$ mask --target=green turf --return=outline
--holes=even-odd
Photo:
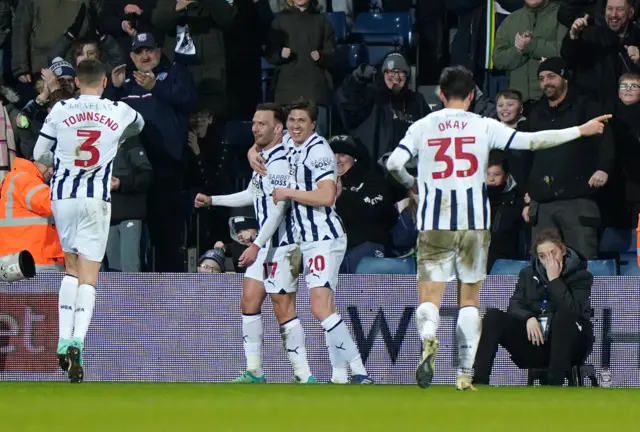
[[[457,392],[451,387],[435,386],[426,390],[411,386],[265,385],[246,385],[87,383],[82,384],[2,382],[0,386],[0,431],[22,432],[85,431],[134,431],[138,432],[185,431],[309,432],[368,431],[480,431],[564,431],[568,432],[601,431],[609,432],[637,430],[635,410],[640,408],[640,392],[636,390],[567,388],[505,388],[483,387],[476,392]]]

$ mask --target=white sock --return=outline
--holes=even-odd
[[[95,304],[96,294],[95,286],[83,284],[78,287],[78,293],[76,301],[76,306],[74,320],[75,327],[73,334],[73,338],[80,338],[83,343],[85,339],[91,320]]]
[[[360,353],[350,334],[349,330],[344,322],[338,313],[334,313],[321,323],[327,333],[331,333],[330,338],[332,344],[338,350],[336,351],[349,365],[354,375],[368,375],[361,358]]]
[[[78,280],[75,276],[65,275],[62,280],[59,292],[59,339],[71,339],[73,336],[74,320],[76,304],[76,300],[78,293]]]
[[[285,350],[293,368],[295,374],[304,384],[312,376],[308,362],[305,341],[305,335],[300,321],[297,317],[288,321],[280,326],[281,334]]]
[[[329,354],[330,360],[332,367],[332,376],[331,381],[338,384],[344,384],[348,383],[348,364],[346,360],[341,356],[340,352],[333,342],[331,338],[331,334],[325,330],[325,339]]]
[[[458,374],[471,374],[481,334],[481,320],[478,309],[473,306],[465,306],[460,309],[457,322],[456,335],[458,344],[459,364]]]
[[[262,317],[260,313],[253,315],[242,315],[243,344],[247,363],[247,370],[251,372],[255,377],[263,377],[262,364],[263,326]]]
[[[417,328],[423,342],[429,339],[435,338],[440,319],[439,313],[439,309],[435,304],[428,302],[420,304],[416,311],[416,322]]]

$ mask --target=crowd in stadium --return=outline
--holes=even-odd
[[[175,272],[242,272],[237,259],[258,233],[252,207],[238,210],[192,208],[194,194],[222,195],[244,190],[252,172],[246,154],[253,143],[250,122],[257,103],[272,101],[285,106],[303,98],[318,104],[317,132],[328,139],[337,158],[339,179],[336,207],[349,237],[342,273],[415,273],[417,196],[396,183],[386,171],[384,164],[411,124],[440,107],[435,86],[442,67],[459,63],[473,71],[477,86],[473,112],[498,119],[516,130],[536,131],[577,126],[602,113],[614,114],[603,135],[540,152],[493,151],[488,168],[486,198],[491,208],[492,238],[488,268],[498,259],[527,260],[531,236],[547,228],[558,228],[566,244],[586,259],[603,258],[598,245],[605,228],[631,229],[637,225],[640,208],[640,180],[634,170],[640,161],[637,120],[640,116],[640,37],[634,0],[388,0],[0,0],[0,63],[2,71],[0,126],[0,180],[13,168],[46,181],[51,161],[33,161],[33,148],[48,111],[58,101],[75,96],[76,66],[84,59],[96,58],[108,65],[110,82],[103,96],[131,105],[147,122],[141,135],[127,140],[120,148],[113,167],[111,228],[104,270]],[[0,256],[29,248],[40,268],[61,268],[63,253],[56,241],[55,225],[0,226]],[[33,216],[50,217],[49,192],[31,195]],[[5,198],[0,213],[4,218],[13,211]]]

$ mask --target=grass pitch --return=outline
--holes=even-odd
[[[457,392],[451,387],[435,386],[426,390],[411,386],[262,385],[167,384],[115,383],[85,383],[76,386],[65,382],[48,383],[0,382],[0,430],[10,432],[37,432],[85,430],[93,432],[228,431],[328,432],[357,431],[462,431],[466,432],[487,431],[623,431],[637,430],[637,411],[640,406],[640,390],[568,388],[506,388],[482,387],[476,392]]]

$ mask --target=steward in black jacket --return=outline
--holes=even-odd
[[[548,230],[542,232],[536,242],[535,254],[532,264],[521,271],[506,313],[496,308],[488,310],[483,319],[483,330],[474,364],[474,383],[489,384],[489,378],[498,346],[502,345],[510,354],[513,361],[520,369],[548,368],[550,385],[562,385],[572,366],[582,364],[591,349],[594,340],[591,313],[590,298],[593,276],[587,269],[587,262],[574,251],[562,244],[557,231]],[[557,257],[562,263],[559,267],[559,275],[550,279],[549,260]]]

